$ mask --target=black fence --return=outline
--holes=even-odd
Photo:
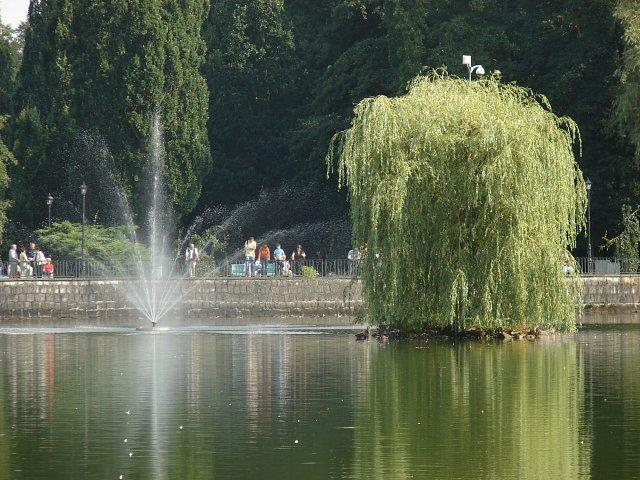
[[[33,262],[1,263],[0,276],[5,279],[58,278],[131,278],[141,276],[141,268],[145,276],[170,277],[192,277],[205,278],[228,277],[270,277],[274,276],[293,277],[299,276],[316,277],[354,277],[358,275],[359,262],[342,259],[312,260],[277,262],[272,261],[262,262],[221,262],[206,258],[197,262],[194,269],[190,269],[188,264],[180,259],[172,266],[166,267],[164,271],[151,272],[152,267],[148,265],[138,266],[135,261],[124,265],[107,265],[96,261],[68,260],[58,260],[52,261],[53,268]]]
[[[7,262],[0,263],[0,278],[13,278],[127,278],[140,276],[140,268],[144,268],[144,274],[149,276],[194,277],[205,278],[228,277],[268,277],[277,276],[294,277],[298,276],[317,277],[358,277],[361,262],[344,259],[313,260],[277,262],[269,261],[264,264],[260,262],[220,262],[207,257],[196,263],[195,269],[191,270],[183,260],[179,260],[165,271],[151,272],[151,266],[138,267],[134,261],[125,265],[107,265],[94,261],[70,260],[53,260],[53,271],[45,265],[32,262],[19,262],[11,265]],[[627,258],[591,257],[576,257],[578,274],[593,276],[609,276],[625,274],[640,274],[640,260]],[[570,273],[574,267],[570,265],[564,265],[565,272]]]
[[[587,257],[577,257],[576,260],[578,267],[578,271],[581,275],[600,276],[628,274],[636,274],[640,273],[640,260],[631,258]]]

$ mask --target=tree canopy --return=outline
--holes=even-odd
[[[11,201],[7,199],[6,192],[9,185],[9,177],[7,171],[9,167],[15,164],[15,159],[0,136],[0,241],[1,243],[4,239],[5,226],[8,220],[7,213],[11,205]],[[5,117],[0,116],[0,135],[3,131],[5,126]]]
[[[516,85],[501,83],[496,77],[473,82],[438,73],[415,79],[406,95],[392,98],[381,96],[365,99],[357,105],[352,127],[337,136],[327,159],[332,163],[334,152],[339,155],[338,167],[341,180],[349,189],[355,243],[367,249],[362,272],[367,303],[375,321],[409,328],[421,325],[450,326],[457,330],[476,328],[492,330],[535,326],[571,330],[575,325],[576,288],[566,280],[562,267],[583,225],[586,206],[586,188],[572,151],[579,132],[573,120],[553,114],[546,99]]]
[[[229,209],[260,200],[262,190],[277,192],[284,183],[311,195],[303,202],[321,204],[323,222],[341,223],[349,211],[345,196],[336,193],[335,178],[325,179],[324,158],[330,137],[349,126],[356,103],[372,95],[402,95],[408,82],[423,70],[445,66],[462,75],[461,54],[469,54],[488,71],[500,70],[504,79],[546,94],[557,112],[572,117],[580,127],[584,149],[579,163],[592,182],[593,239],[597,249],[605,234],[616,235],[622,230],[621,206],[640,204],[640,172],[637,154],[637,14],[634,0],[570,0],[559,2],[480,0],[174,0],[32,0],[21,64],[19,41],[0,43],[0,67],[8,62],[21,68],[13,85],[11,69],[0,69],[0,114],[10,115],[4,137],[18,164],[10,170],[11,217],[35,229],[47,218],[43,200],[51,192],[56,198],[54,218],[78,219],[78,185],[93,175],[93,163],[103,155],[85,139],[98,138],[110,150],[139,216],[145,209],[142,175],[148,156],[148,138],[154,109],[162,113],[167,141],[167,181],[178,219],[184,227],[207,209]],[[313,220],[313,210],[302,218],[291,215],[299,194],[275,206],[281,213],[279,226],[288,229]],[[97,183],[88,181],[92,189],[88,204],[92,221],[110,223]],[[250,214],[238,232],[264,233]],[[576,252],[586,254],[586,240],[581,238]]]
[[[208,8],[208,0],[148,0],[140,1],[118,0],[33,0],[29,9],[29,20],[15,106],[14,151],[20,162],[15,174],[14,195],[21,213],[31,225],[44,218],[40,203],[50,193],[64,201],[78,201],[78,185],[85,180],[91,185],[91,165],[99,154],[89,145],[78,148],[78,139],[86,132],[97,135],[104,140],[113,156],[129,195],[137,199],[137,214],[145,212],[143,173],[148,165],[150,136],[153,114],[159,113],[163,121],[166,145],[166,178],[172,202],[179,216],[191,212],[200,196],[202,180],[211,165],[206,126],[208,115],[208,91],[200,70],[206,48],[199,32]],[[89,210],[99,215],[101,191],[89,197]],[[63,172],[59,177],[51,172]]]

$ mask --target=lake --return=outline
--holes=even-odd
[[[154,334],[123,329],[0,329],[0,479],[303,479],[501,478],[506,479],[638,478],[640,471],[640,329],[617,326],[543,338],[534,342],[444,342],[398,343],[356,342],[353,331],[329,328],[248,327],[208,329],[179,329]]]

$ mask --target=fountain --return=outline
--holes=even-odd
[[[145,260],[144,250],[138,242],[135,226],[132,220],[131,209],[127,208],[128,212],[127,219],[135,240],[135,257],[139,289],[125,287],[125,296],[151,323],[151,328],[155,329],[160,320],[166,316],[181,300],[184,294],[175,275],[180,255],[195,225],[191,226],[172,254],[170,239],[174,230],[173,214],[163,180],[165,154],[164,147],[164,139],[160,114],[156,113],[153,118],[148,175],[150,184],[147,189],[150,194],[147,222],[149,253]],[[122,198],[126,201],[124,194]]]
[[[163,179],[165,160],[164,142],[161,116],[157,112],[153,117],[149,149],[150,153],[144,179],[147,198],[148,212],[145,219],[144,233],[140,235],[131,205],[113,157],[103,140],[85,132],[80,139],[83,147],[90,151],[100,150],[102,162],[97,162],[91,166],[101,183],[101,191],[108,197],[110,192],[113,198],[102,199],[107,203],[112,202],[114,211],[120,215],[110,221],[124,224],[133,243],[133,249],[130,261],[125,264],[116,261],[99,264],[106,271],[115,272],[119,277],[132,278],[132,282],[122,282],[118,284],[122,294],[139,313],[151,323],[151,329],[156,329],[158,324],[182,299],[186,293],[177,277],[180,254],[197,223],[192,224],[178,245],[172,244],[173,234],[175,229],[173,212],[167,194]],[[139,327],[143,330],[149,327]]]
[[[336,250],[348,252],[350,229],[349,222],[344,219],[316,218],[319,192],[316,187],[302,187],[287,185],[271,190],[262,189],[256,199],[242,203],[230,210],[222,207],[205,210],[176,241],[177,229],[164,181],[165,155],[163,128],[160,114],[154,114],[148,144],[148,154],[146,166],[139,180],[145,186],[142,190],[148,210],[144,215],[135,216],[131,198],[140,199],[128,192],[109,147],[101,136],[85,131],[79,133],[75,154],[81,164],[77,170],[90,175],[101,195],[101,220],[108,224],[124,226],[133,244],[132,251],[126,261],[111,260],[107,263],[93,259],[104,271],[131,280],[116,283],[122,297],[150,323],[150,327],[140,327],[139,330],[159,330],[167,327],[158,327],[159,322],[173,312],[197,284],[182,279],[180,255],[186,247],[187,241],[196,231],[205,230],[209,233],[206,241],[199,246],[201,251],[208,251],[218,243],[226,247],[216,253],[222,253],[222,265],[242,257],[243,236],[256,226],[246,224],[246,219],[257,210],[267,219],[264,223],[274,226],[258,238],[258,242],[293,241],[307,245],[313,240],[329,246],[337,246]],[[296,199],[294,216],[306,222],[290,226],[278,219],[268,217],[273,207],[292,197]],[[212,265],[199,272],[205,275],[217,268]],[[257,225],[258,230],[265,230],[265,225]]]

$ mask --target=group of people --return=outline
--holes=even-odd
[[[286,253],[279,241],[274,244],[274,250],[267,242],[258,244],[253,236],[244,242],[244,275],[248,277],[273,275],[280,276],[298,276],[303,274],[303,268],[309,258],[302,245],[298,244],[290,254]],[[200,253],[194,243],[189,243],[184,253],[185,273],[186,277],[196,277],[196,266],[200,260]],[[366,247],[351,249],[347,255],[348,273],[352,275],[357,274],[358,267],[366,253]],[[331,275],[337,273],[331,268],[327,268],[324,261],[324,257],[319,252],[310,265],[317,269],[316,275]],[[239,265],[239,270],[236,274],[241,274],[243,266]],[[342,274],[347,273],[345,270]]]
[[[11,278],[50,278],[54,276],[55,267],[51,258],[46,257],[44,253],[35,243],[31,242],[28,248],[24,246],[19,247],[15,244],[11,245],[8,256],[6,275]]]
[[[275,275],[280,275],[285,276],[302,274],[302,267],[307,255],[301,245],[297,245],[293,252],[288,257],[283,249],[281,243],[277,242],[272,253],[268,243],[262,243],[259,247],[253,237],[250,237],[245,243],[244,247],[245,257],[245,276],[249,277],[254,276],[266,276],[268,264],[272,262],[275,266]]]

